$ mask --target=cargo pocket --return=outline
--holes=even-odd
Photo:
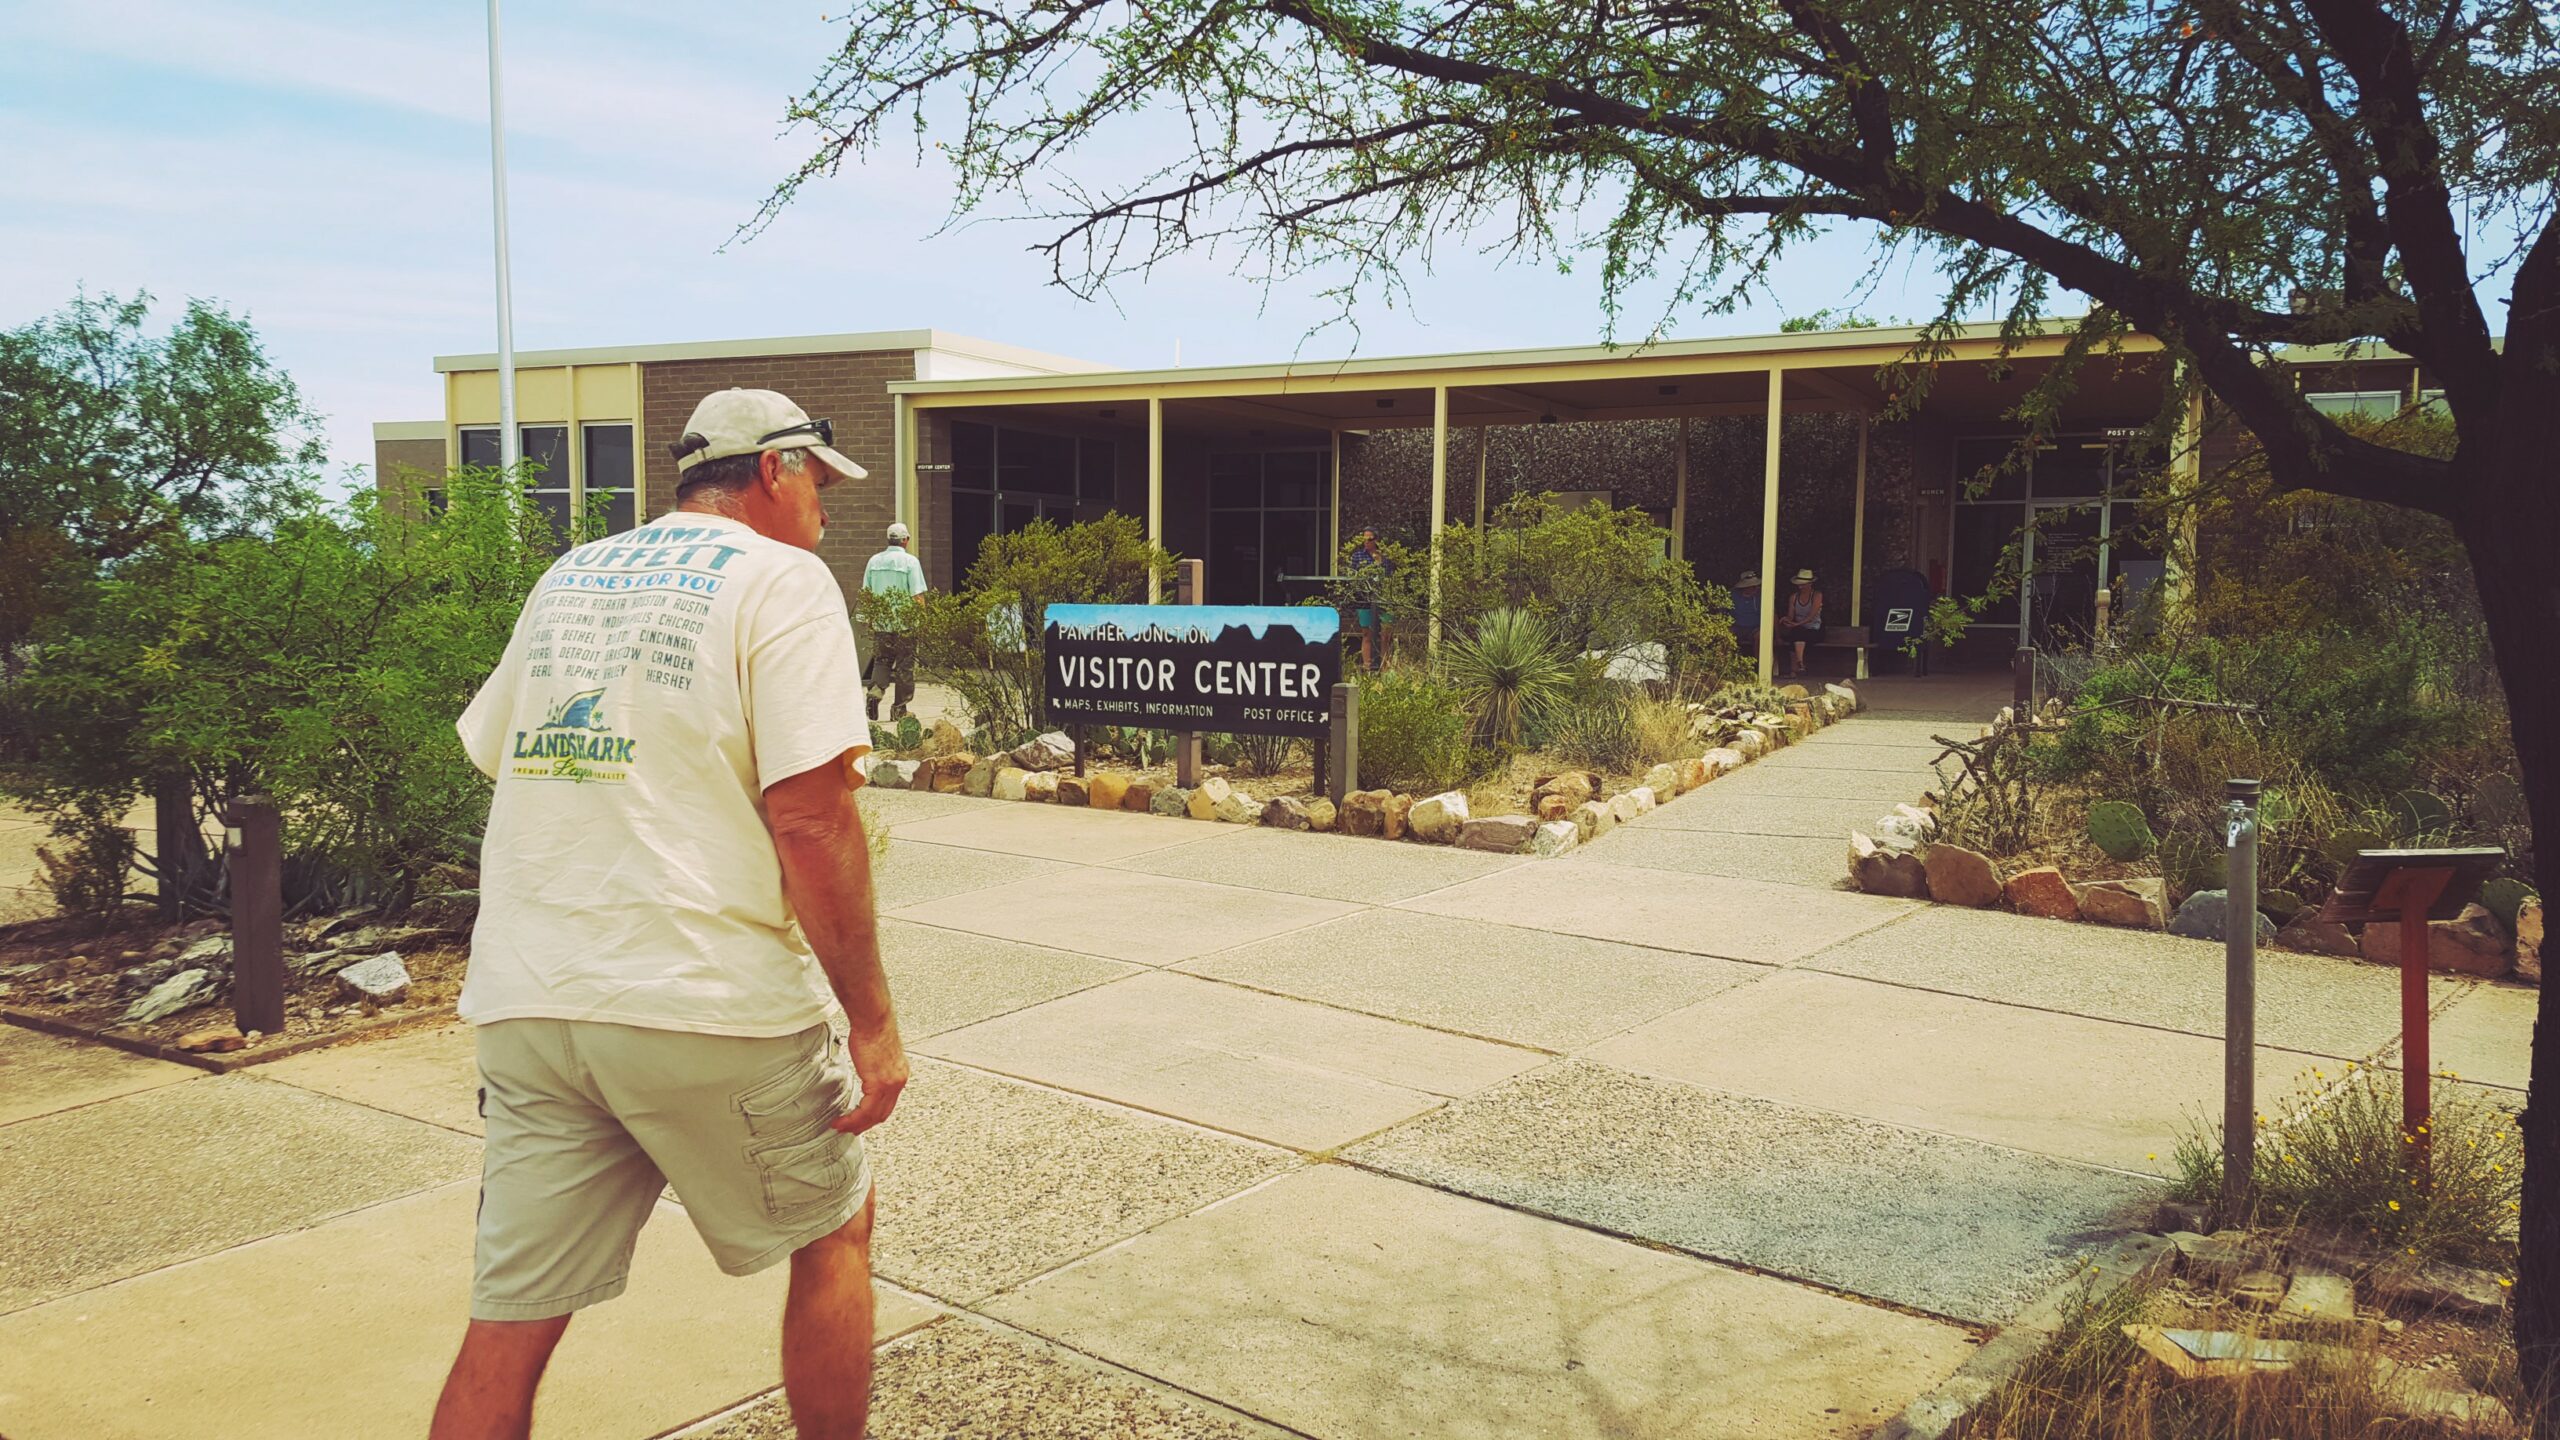
[[[815,1137],[800,1141],[766,1145],[752,1152],[759,1173],[768,1214],[775,1222],[788,1224],[842,1202],[853,1177],[846,1153],[852,1138],[824,1128]]]
[[[764,1145],[803,1142],[846,1112],[849,1088],[839,1066],[834,1063],[832,1036],[820,1026],[813,1041],[774,1075],[737,1094],[734,1101],[750,1137]]]

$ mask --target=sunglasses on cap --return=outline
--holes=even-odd
[[[832,423],[830,419],[820,418],[806,421],[776,430],[759,437],[758,445],[769,444],[775,440],[802,434],[814,435],[820,445],[832,447]]]

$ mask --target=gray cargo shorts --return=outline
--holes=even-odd
[[[786,1037],[751,1038],[648,1029],[593,1021],[514,1018],[477,1027],[486,1138],[471,1313],[476,1320],[529,1320],[560,1316],[623,1292],[637,1235],[668,1184],[724,1272],[750,1274],[843,1226],[863,1207],[872,1183],[859,1138],[829,1128],[853,1107],[858,1088],[826,1024]]]

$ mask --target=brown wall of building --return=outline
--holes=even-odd
[[[387,506],[403,508],[414,490],[424,487],[430,477],[441,477],[445,471],[445,445],[441,439],[415,439],[411,440],[379,440],[375,442],[374,475],[377,489]]]
[[[829,525],[819,550],[848,592],[858,586],[864,561],[881,547],[885,528],[895,515],[892,410],[886,384],[915,378],[912,350],[650,362],[643,365],[643,415],[640,443],[645,475],[645,513],[653,517],[673,508],[677,470],[669,450],[698,401],[713,390],[734,387],[781,391],[811,415],[832,420],[836,448],[869,472],[868,479],[836,485],[827,494]]]

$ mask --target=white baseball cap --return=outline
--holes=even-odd
[[[832,427],[830,420],[812,420],[803,409],[776,391],[733,388],[712,393],[699,403],[686,424],[682,437],[671,445],[680,474],[705,461],[770,450],[807,449],[842,478],[864,479],[868,472],[831,447]],[[831,477],[820,477],[820,486],[833,482]]]
[[[902,522],[893,522],[887,527],[886,536],[889,541],[904,543],[910,539],[910,531],[907,525]]]

